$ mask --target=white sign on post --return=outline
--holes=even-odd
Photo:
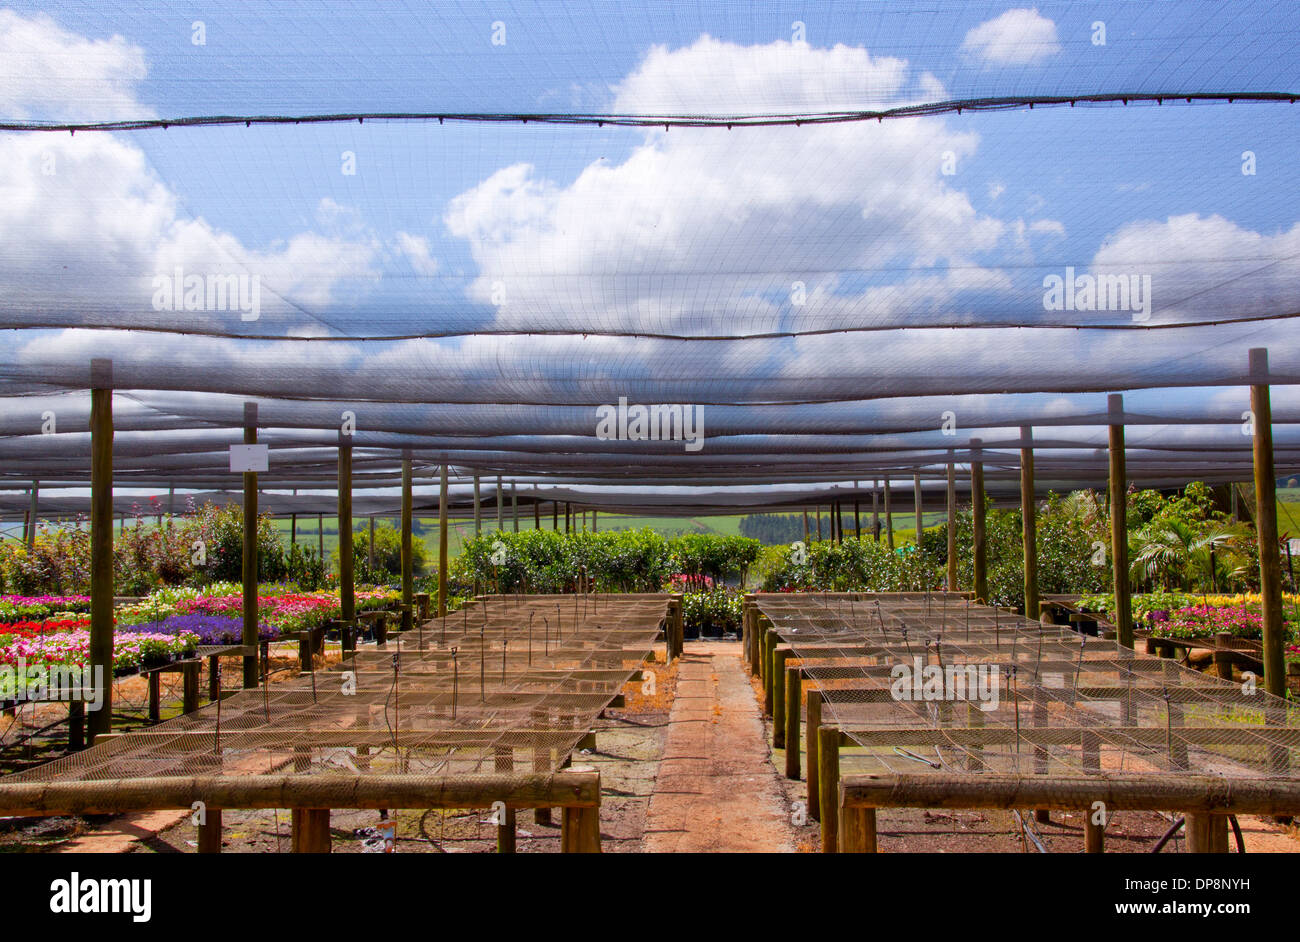
[[[264,444],[230,445],[230,471],[238,473],[255,472],[266,472],[268,468],[269,456],[268,445]]]

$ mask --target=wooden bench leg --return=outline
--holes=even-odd
[[[330,853],[331,848],[330,821],[330,809],[308,809],[296,808],[291,810],[291,848],[293,853]]]
[[[218,809],[206,809],[205,814],[205,820],[198,826],[198,853],[205,854],[221,853],[222,836],[222,811]]]

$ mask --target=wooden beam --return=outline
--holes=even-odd
[[[243,472],[242,571],[242,644],[253,647],[255,652],[259,637],[258,582],[258,478],[256,472]],[[243,442],[247,445],[257,444],[257,403],[245,401],[243,413]],[[257,652],[243,658],[243,688],[248,689],[258,687],[259,667]]]
[[[412,456],[410,450],[404,450],[402,457],[401,488],[401,554],[402,630],[409,630],[413,625],[414,588],[413,581],[413,479]]]
[[[200,776],[17,783],[0,783],[0,815],[44,818],[59,815],[118,814],[149,810],[190,809],[195,801],[203,801],[209,808],[252,809],[317,806],[356,809],[431,808],[488,808],[497,799],[515,807],[599,807],[600,785],[598,773],[573,770],[549,774],[416,776],[377,774],[351,776],[287,775]]]
[[[331,848],[331,839],[329,827],[330,819],[330,812],[329,808],[321,809],[291,808],[291,852],[296,853],[329,853]]]
[[[91,613],[89,650],[93,681],[100,684],[102,688],[100,709],[90,712],[87,726],[91,736],[111,731],[114,632],[113,541],[113,467],[112,362],[107,359],[92,359],[91,364],[91,407],[90,422],[91,444],[91,577],[90,581]]]
[[[977,600],[986,605],[989,599],[989,592],[987,576],[986,519],[986,502],[982,453],[982,439],[971,439],[972,460],[971,467],[971,492],[973,523],[973,544],[974,592]]]
[[[1039,609],[1038,576],[1038,559],[1036,529],[1036,509],[1034,491],[1034,453],[1032,445],[1032,427],[1026,425],[1021,428],[1022,445],[1021,450],[1021,477],[1022,545],[1024,564],[1024,613],[1027,618],[1037,618]]]
[[[915,523],[915,542],[918,552],[920,548],[922,535],[924,528],[923,517],[921,477],[919,473],[914,473],[914,501]]]
[[[437,617],[445,617],[448,611],[448,532],[449,496],[448,467],[444,463],[440,469],[439,512],[439,556]]]
[[[1129,565],[1126,511],[1127,487],[1125,444],[1125,432],[1123,422],[1123,396],[1118,394],[1108,396],[1109,430],[1109,490],[1111,553],[1117,636],[1118,643],[1129,648],[1134,647],[1131,601],[1128,570]]]
[[[947,591],[956,591],[958,586],[958,568],[956,534],[956,498],[955,463],[950,460],[947,466],[947,489],[946,493],[947,525]]]
[[[1268,382],[1268,361],[1266,348],[1250,349],[1251,409],[1253,417],[1253,454],[1256,507],[1255,516],[1261,578],[1261,595],[1263,622],[1262,656],[1266,691],[1276,696],[1286,697],[1284,645],[1287,634],[1282,608],[1282,582],[1277,525],[1276,485],[1271,414],[1271,397]]]
[[[1300,812],[1300,781],[1241,777],[1153,774],[1144,776],[1103,773],[1087,776],[1019,776],[995,773],[968,775],[937,773],[930,774],[860,775],[844,776],[839,787],[845,807],[915,807],[961,809],[1040,807],[1055,810],[1091,809],[1093,802],[1102,801],[1108,811],[1171,810],[1220,814],[1279,814]]]
[[[352,527],[352,435],[340,432],[339,442],[337,500],[337,517],[339,564],[340,618],[350,626],[356,619]]]
[[[883,487],[883,496],[885,524],[887,539],[887,546],[891,551],[895,549],[892,519],[891,496],[891,490],[889,478],[885,476]]]
[[[480,481],[479,475],[475,474],[473,477],[473,506],[474,528],[475,536],[480,536],[482,531],[481,524],[481,504]]]

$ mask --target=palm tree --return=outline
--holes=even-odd
[[[1198,526],[1179,520],[1162,520],[1139,531],[1137,550],[1133,558],[1131,572],[1135,578],[1159,579],[1165,588],[1193,588],[1193,577],[1199,577],[1200,586],[1217,592],[1220,575],[1229,576],[1233,568],[1222,557],[1226,550],[1228,555],[1249,532],[1245,525],[1228,522],[1211,522],[1207,525]]]

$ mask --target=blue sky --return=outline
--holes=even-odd
[[[635,395],[718,397],[732,379],[752,398],[770,381],[774,396],[811,399],[832,374],[836,397],[904,395],[938,379],[996,389],[1075,389],[1083,371],[1097,387],[1235,381],[1227,367],[1265,336],[1279,365],[1300,374],[1300,348],[1290,327],[1189,331],[1137,347],[1125,337],[995,336],[973,331],[834,336],[683,355],[670,345],[592,340],[599,331],[722,333],[832,326],[924,327],[956,321],[1044,321],[1042,277],[1065,269],[1147,272],[1155,279],[1157,323],[1300,310],[1300,139],[1293,104],[1041,108],[817,128],[658,130],[448,123],[204,128],[68,135],[0,134],[0,190],[22,196],[0,211],[0,287],[11,301],[0,317],[44,316],[47,325],[184,327],[228,333],[381,335],[481,329],[571,331],[547,342],[476,337],[305,354],[172,338],[20,332],[1,364],[14,384],[66,375],[90,353],[109,350],[143,388],[219,387],[218,373],[254,392],[293,390],[331,370],[351,384],[325,394],[525,400],[550,381],[548,402],[605,402],[620,377]],[[373,110],[791,113],[993,95],[1298,90],[1300,8],[1292,4],[1145,3],[625,4],[524,4],[15,4],[0,11],[0,115],[33,120]],[[149,280],[174,268],[257,273],[267,293],[262,320],[153,310]],[[1127,323],[1124,311],[1093,313],[1086,323]],[[1018,385],[1001,381],[1013,350]],[[193,22],[204,23],[206,45],[193,45]],[[1255,174],[1242,174],[1243,152],[1255,154]],[[1093,44],[1096,21],[1106,23],[1106,45]],[[792,301],[793,282],[806,288],[807,304]],[[491,43],[496,22],[504,24],[505,45]]]

